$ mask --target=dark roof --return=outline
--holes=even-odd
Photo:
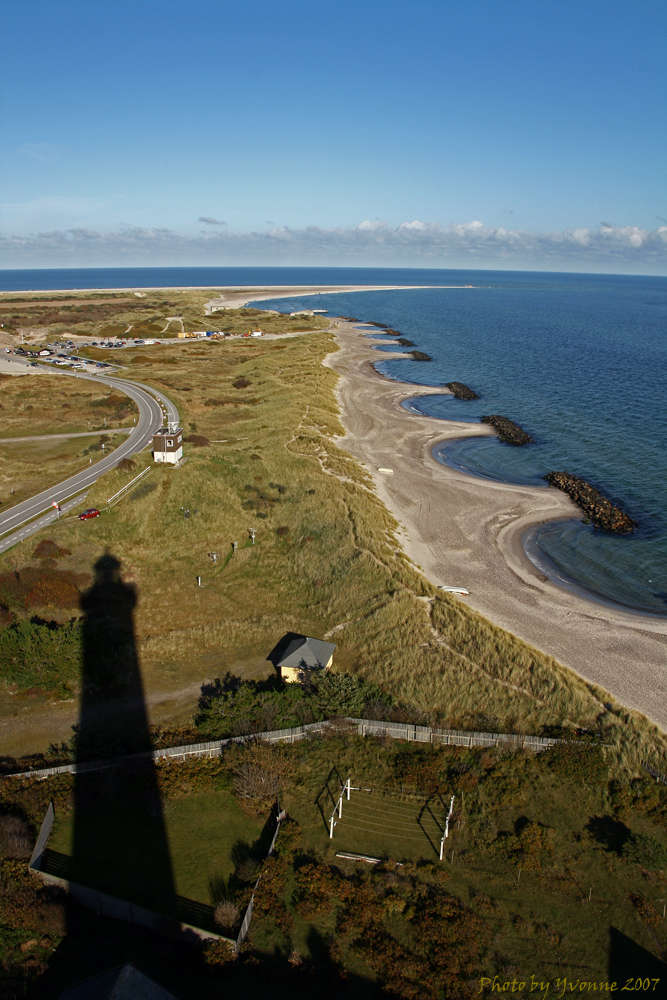
[[[305,669],[321,669],[325,667],[336,648],[335,644],[311,637],[299,636],[291,640],[278,663],[277,667],[293,667]]]
[[[59,1000],[176,1000],[173,996],[139,971],[130,963],[117,967],[69,988],[60,994]]]

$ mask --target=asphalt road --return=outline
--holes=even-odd
[[[45,514],[41,517],[24,525],[13,532],[0,538],[0,554],[50,524],[53,523],[64,516],[72,509],[80,505],[86,496],[85,491],[68,501],[62,502],[60,513],[55,508],[50,508],[50,512]]]
[[[15,534],[22,525],[48,511],[54,502],[62,505],[66,500],[90,487],[100,476],[117,465],[120,460],[144,449],[150,442],[155,431],[167,421],[178,422],[179,416],[175,405],[160,392],[148,386],[116,377],[78,373],[60,372],[69,377],[89,380],[104,384],[128,395],[137,405],[139,412],[137,424],[128,437],[107,457],[34,496],[0,513],[0,535]],[[3,542],[10,541],[3,537]]]

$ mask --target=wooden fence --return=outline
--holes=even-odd
[[[667,776],[663,775],[653,767],[646,761],[641,761],[642,768],[654,777],[656,781],[667,785]]]
[[[255,895],[263,874],[260,872],[254,887],[235,945],[235,951],[237,955],[247,935],[253,912]],[[278,811],[276,827],[267,855],[269,858],[273,853],[281,824],[286,817],[286,812],[280,809],[278,804]]]
[[[510,734],[443,729],[402,723],[350,718],[324,721],[296,727],[229,738],[117,757],[16,772],[4,776],[8,778],[32,777],[41,779],[64,773],[82,773],[101,770],[148,760],[171,759],[180,761],[196,757],[218,757],[224,748],[234,743],[256,740],[271,742],[293,742],[311,734],[320,733],[328,729],[344,726],[349,730],[363,736],[370,735],[412,741],[469,747],[498,747],[531,749],[538,752],[556,744],[572,742],[562,739],[521,734]]]

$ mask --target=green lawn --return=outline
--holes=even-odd
[[[251,847],[260,837],[264,822],[242,812],[230,791],[219,790],[166,799],[164,822],[150,814],[140,797],[120,795],[110,803],[78,811],[82,835],[76,858],[72,857],[75,836],[75,812],[57,816],[51,836],[45,869],[87,886],[156,911],[187,918],[188,903],[201,904],[191,908],[190,923],[199,920],[211,928],[212,909],[224,891],[234,869],[233,848]]]

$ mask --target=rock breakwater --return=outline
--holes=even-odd
[[[550,485],[558,488],[566,493],[596,527],[609,532],[627,534],[633,531],[637,525],[633,519],[604,496],[588,482],[566,471],[561,472],[553,471],[544,476]]]
[[[407,338],[403,337],[398,337],[396,342],[402,346],[410,347],[414,346],[414,342],[413,342]]]
[[[473,390],[464,384],[456,381],[452,381],[445,384],[445,387],[448,388],[457,399],[468,400],[478,399],[479,395]]]
[[[407,353],[415,360],[418,361],[431,361],[432,359],[430,355],[418,350],[414,350]]]
[[[533,438],[517,424],[508,418],[500,415],[486,415],[481,418],[481,422],[491,425],[496,431],[501,441],[516,446],[520,446],[534,442]]]

